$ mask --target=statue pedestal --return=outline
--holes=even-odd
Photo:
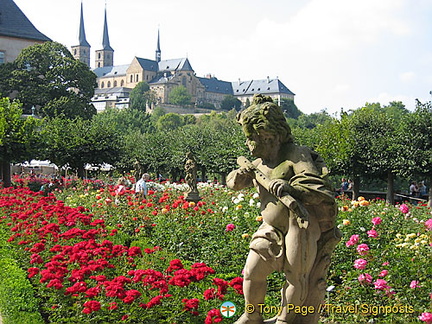
[[[185,199],[186,201],[190,201],[197,202],[201,200],[200,196],[199,198],[199,193],[196,191],[191,191],[186,193],[185,194]]]

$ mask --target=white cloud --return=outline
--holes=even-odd
[[[414,72],[410,71],[411,72],[406,72],[402,73],[399,75],[399,79],[404,82],[410,82],[415,80],[416,74]]]

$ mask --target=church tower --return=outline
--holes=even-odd
[[[107,11],[105,6],[104,28],[103,29],[102,49],[100,50],[96,50],[95,53],[96,58],[95,59],[95,67],[98,68],[98,67],[113,66],[113,59],[114,51],[110,45],[109,38],[107,22]]]
[[[84,25],[83,10],[83,3],[81,2],[80,24],[79,25],[79,45],[76,45],[71,47],[72,53],[74,58],[79,60],[84,63],[88,66],[90,67],[90,45],[87,41],[86,38]]]
[[[159,29],[158,29],[157,46],[155,53],[155,58],[156,62],[160,62],[161,60],[161,55],[160,42],[160,38]]]

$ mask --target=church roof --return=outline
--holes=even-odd
[[[121,65],[117,66],[113,66],[99,67],[94,69],[93,71],[96,75],[98,78],[105,77],[111,77],[115,76],[126,75],[126,72],[129,67],[129,65]]]
[[[201,83],[205,88],[205,91],[208,92],[219,93],[229,95],[233,95],[233,90],[231,82],[223,81],[219,80],[216,78],[198,77],[198,78]]]
[[[179,58],[181,59],[177,59],[163,60],[159,62],[159,72],[178,71],[194,71],[191,66],[190,61],[186,58]]]
[[[149,71],[157,72],[158,66],[158,65],[157,61],[153,60],[136,57],[136,58],[138,62],[144,70]]]
[[[235,96],[243,95],[266,94],[283,93],[291,95],[295,94],[289,90],[279,79],[272,79],[266,78],[268,79],[256,80],[244,81],[232,82],[233,92]]]
[[[30,21],[20,9],[14,2],[13,0],[0,0],[0,36],[6,36],[18,38],[34,40],[41,41],[51,41],[51,39],[46,36],[36,29]]]

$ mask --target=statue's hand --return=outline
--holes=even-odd
[[[286,180],[280,179],[275,179],[271,181],[269,185],[269,192],[274,195],[278,197],[281,197],[283,194],[283,192],[288,192],[290,188],[290,186]]]
[[[242,176],[246,176],[252,179],[254,178],[255,174],[254,169],[250,167],[242,167],[238,169],[238,174]]]

